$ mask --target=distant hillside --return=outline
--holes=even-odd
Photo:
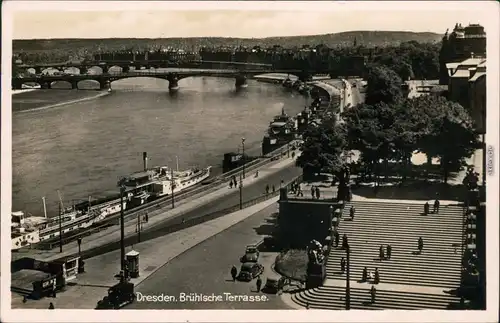
[[[13,40],[13,52],[25,51],[78,50],[96,50],[100,47],[104,50],[116,50],[128,48],[144,49],[151,46],[169,46],[187,49],[196,49],[202,46],[231,46],[240,45],[249,47],[256,46],[266,47],[276,45],[290,48],[305,45],[315,46],[321,44],[331,47],[351,45],[356,38],[358,45],[363,45],[369,47],[380,46],[397,45],[402,42],[410,41],[425,42],[436,42],[441,40],[442,35],[436,33],[424,32],[419,33],[399,31],[351,31],[331,34],[303,36],[259,38],[233,38],[211,37],[142,39],[132,38],[85,39],[53,39]]]

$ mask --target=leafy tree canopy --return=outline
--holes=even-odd
[[[392,70],[382,65],[375,64],[368,66],[367,80],[366,103],[370,105],[376,104],[381,102],[389,104],[394,103],[403,97],[401,86],[402,82],[401,78]]]

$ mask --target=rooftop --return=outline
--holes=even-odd
[[[453,78],[469,78],[470,74],[468,70],[462,69],[458,69],[450,76]]]
[[[468,81],[470,82],[474,82],[476,81],[483,76],[487,75],[486,74],[486,72],[476,72],[473,77]]]

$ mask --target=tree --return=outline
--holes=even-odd
[[[356,150],[360,152],[363,162],[370,174],[374,174],[378,177],[380,173],[379,161],[384,159],[387,170],[388,160],[393,156],[395,151],[394,142],[396,133],[393,127],[396,116],[394,107],[390,105],[381,102],[374,105],[362,104],[347,110],[343,113],[343,117],[346,122],[348,141],[348,146],[350,150]]]
[[[420,115],[424,117],[427,121],[427,127],[422,130],[422,134],[418,144],[421,151],[432,157],[439,157],[444,182],[447,183],[450,172],[459,170],[465,163],[465,159],[471,156],[481,145],[478,139],[480,134],[475,130],[473,122],[469,114],[460,104],[449,101],[442,97],[436,97],[428,96],[421,99],[417,98],[413,99],[416,107],[421,111]]]
[[[302,153],[297,159],[296,165],[302,168],[306,179],[312,177],[317,173],[325,172],[333,174],[339,171],[343,165],[342,154],[346,145],[345,128],[338,123],[334,115],[325,116],[320,125],[310,124],[303,134],[304,142],[301,149]]]
[[[403,97],[401,86],[402,82],[401,78],[392,70],[382,65],[373,64],[368,67],[366,99],[366,104],[373,105],[382,102],[390,104],[395,102]]]

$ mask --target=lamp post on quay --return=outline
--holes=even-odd
[[[242,172],[243,174],[243,178],[245,178],[246,159],[245,156],[245,138],[243,137],[241,138],[242,144],[242,152],[243,164],[243,168]]]
[[[125,186],[122,184],[120,187],[120,246],[121,254],[120,252],[121,262],[121,270],[124,271],[125,269],[125,252],[124,231],[124,209],[123,202],[125,191]]]

